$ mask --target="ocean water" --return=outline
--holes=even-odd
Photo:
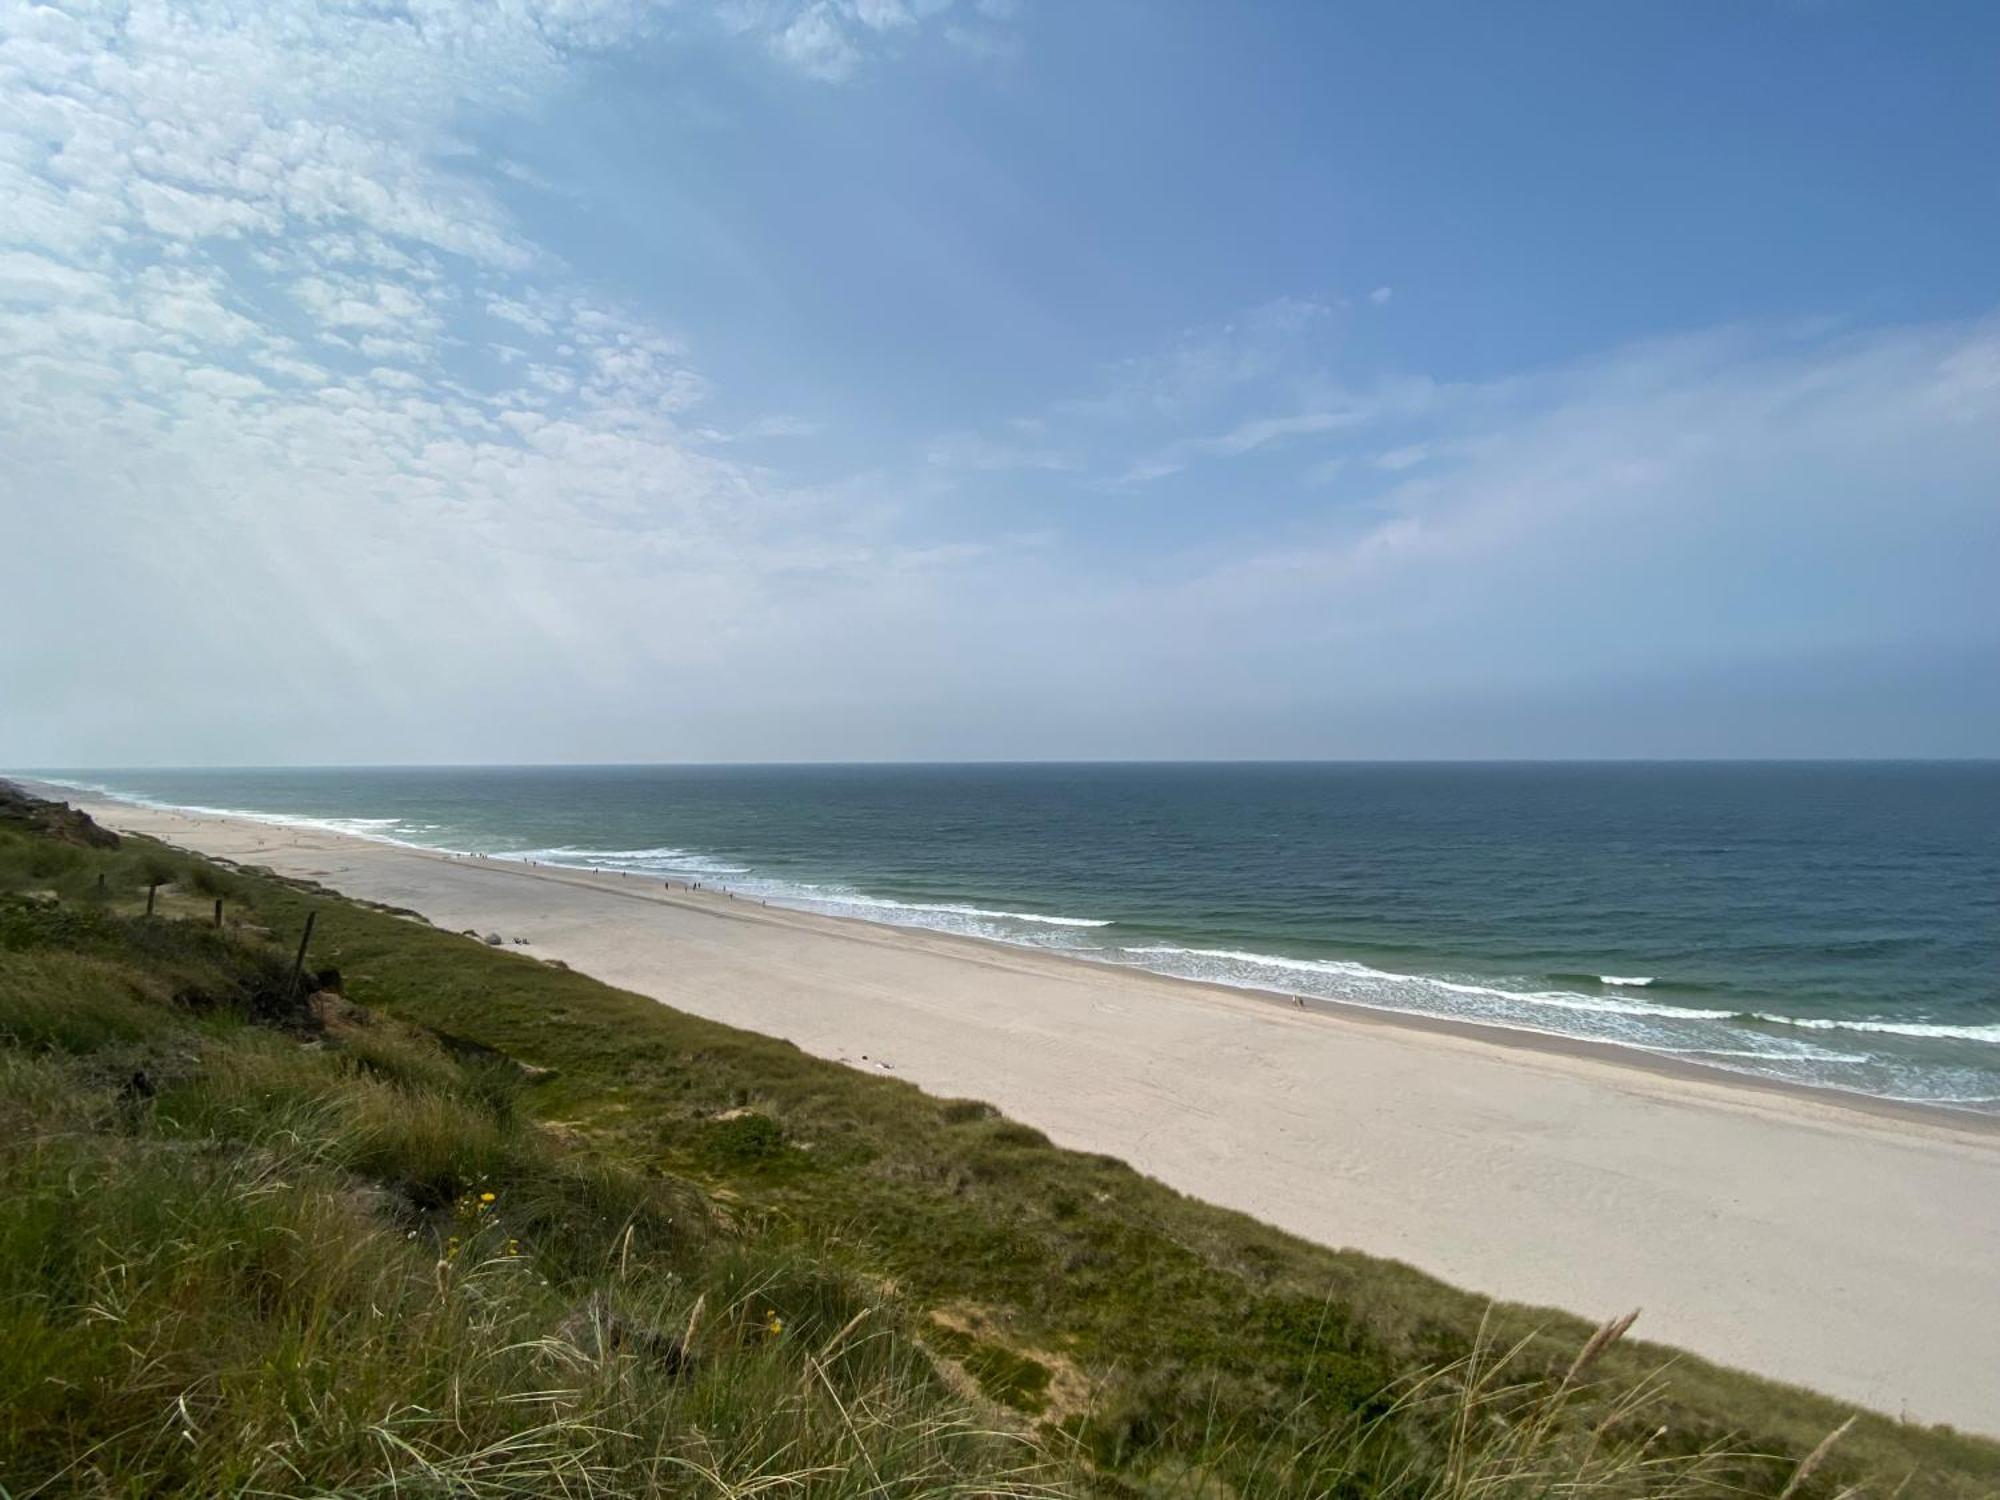
[[[383,769],[41,772],[42,776],[159,804],[243,812],[429,847],[697,880],[802,909],[989,938],[1234,986],[1606,1042],[1811,1085],[2000,1113],[2000,763],[1616,764],[1317,764]]]

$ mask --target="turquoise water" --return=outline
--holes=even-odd
[[[432,847],[695,879],[804,909],[993,938],[1213,982],[1622,1044],[1745,1072],[1867,1093],[2000,1111],[2000,764],[1619,764],[1539,765],[1124,765],[81,771],[42,774],[157,803],[247,812]]]

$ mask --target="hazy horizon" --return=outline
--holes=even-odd
[[[1111,767],[1351,766],[1355,767],[1658,766],[1754,766],[1979,765],[2000,764],[2000,756],[1718,756],[1652,757],[1636,755],[1595,757],[1566,756],[1461,758],[1447,757],[1246,757],[1039,759],[994,760],[974,757],[922,760],[541,761],[275,762],[256,764],[206,763],[0,767],[0,775],[28,777],[130,772],[400,771],[503,770],[657,770],[938,768]]]
[[[1989,759],[2000,754],[2000,112],[1991,107],[2000,15],[1993,7],[1604,6],[1048,4],[1048,0],[533,0],[520,4],[0,3],[0,762],[47,767]]]

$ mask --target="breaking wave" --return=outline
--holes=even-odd
[[[1190,948],[1163,944],[1128,947],[1124,952],[1149,957],[1213,959],[1251,971],[1268,970],[1275,974],[1316,975],[1379,987],[1433,988],[1454,995],[1485,998],[1515,1006],[1546,1007],[1560,1010],[1667,1019],[1724,1021],[1736,1016],[1732,1011],[1656,1004],[1608,996],[1594,996],[1558,991],[1509,989],[1440,977],[1392,973],[1349,960],[1301,959],[1229,949]],[[1277,987],[1249,983],[1246,975],[1233,980],[1218,972],[1215,981],[1256,988]],[[1321,998],[1350,998],[1345,995],[1329,995]]]
[[[436,825],[412,825],[398,817],[317,816],[165,801],[91,782],[47,777],[30,778],[48,786],[91,794],[158,811],[235,819],[273,827],[284,827],[334,833],[415,849],[432,850],[434,845],[396,836],[396,832],[421,831]]]
[[[979,907],[967,904],[907,902],[852,893],[822,895],[817,899],[855,908],[987,918],[1050,926],[1088,929],[1112,926],[1110,919],[1097,919]]]
[[[750,874],[750,868],[672,846],[631,849],[603,849],[573,846],[554,846],[548,848],[494,852],[491,857],[517,862],[545,864],[581,869],[627,871],[638,873],[679,873],[725,875]]]
[[[1804,1018],[1757,1012],[1739,1014],[1739,1019],[1814,1031],[1846,1031],[1924,1039],[1959,1040],[2000,1045],[2000,1024],[1972,1025],[1920,1022],[1894,1022],[1866,1019]]]

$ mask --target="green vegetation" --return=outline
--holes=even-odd
[[[1177,1195],[1111,1159],[1064,1151],[978,1102],[939,1100],[382,910],[131,839],[115,846],[76,816],[0,796],[0,1495],[857,1495],[1355,1496],[2000,1494],[2000,1449],[1976,1440],[1864,1416],[1813,1464],[1801,1462],[1850,1413],[1835,1403],[1652,1349],[1550,1313],[1487,1305],[1399,1265],[1322,1249]],[[308,911],[318,914],[305,974],[293,981],[294,951]]]

